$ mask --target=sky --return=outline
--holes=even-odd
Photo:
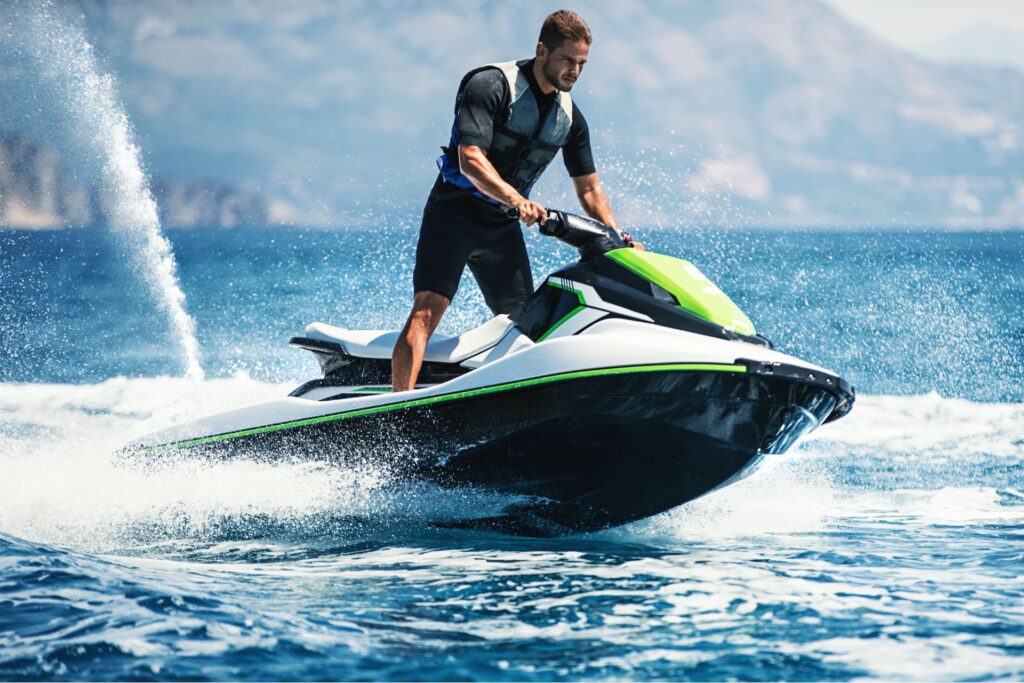
[[[943,61],[974,61],[987,64],[1016,67],[1024,71],[1024,0],[821,0],[835,8],[847,17],[890,41],[923,57]]]
[[[614,195],[623,217],[649,224],[685,213],[694,221],[762,224],[907,223],[935,225],[963,221],[1024,225],[1024,69],[948,68],[920,55],[935,41],[977,48],[971,59],[988,63],[977,47],[996,42],[943,39],[963,28],[1009,32],[1011,53],[1024,45],[1024,2],[930,0],[827,0],[708,0],[646,0],[642,3],[590,0],[578,3],[594,29],[595,45],[585,81],[572,93],[587,116],[604,183]],[[454,86],[469,67],[530,53],[540,18],[565,0],[436,0],[420,2],[292,0],[285,11],[277,0],[160,0],[66,0],[70,26],[80,16],[102,62],[114,75],[153,178],[231,184],[272,199],[286,221],[330,225],[376,220],[380,212],[415,213],[436,174],[434,160],[450,132]],[[0,130],[22,131],[48,141],[71,165],[95,162],[64,135],[64,120],[81,121],[72,105],[62,118],[50,103],[76,104],[75,95],[39,87],[54,80],[51,45],[62,33],[10,31],[37,62],[10,50],[8,69],[0,58]],[[558,163],[537,188],[550,204],[575,201]],[[4,13],[10,3],[0,0],[0,35]]]

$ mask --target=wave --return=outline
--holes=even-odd
[[[888,451],[911,452],[940,456],[960,457],[978,453],[999,457],[1020,457],[1024,451],[1024,403],[980,403],[957,398],[948,398],[932,393],[909,396],[858,396],[855,408],[848,418],[837,422],[815,433],[811,438],[818,443],[833,443],[861,447],[882,447]]]
[[[208,542],[268,538],[357,540],[429,527],[431,519],[486,515],[508,503],[508,498],[472,490],[445,491],[429,485],[394,481],[385,462],[345,468],[297,459],[281,462],[171,460],[143,465],[124,461],[117,449],[144,434],[197,417],[286,394],[294,385],[263,382],[243,375],[200,381],[178,378],[117,378],[91,385],[0,383],[0,531],[42,542],[97,551],[121,552],[179,540]],[[674,541],[762,534],[814,533],[860,517],[880,524],[894,516],[930,524],[992,519],[1020,523],[1024,500],[1019,473],[1024,457],[1024,404],[984,404],[930,394],[919,396],[862,396],[850,416],[815,433],[785,456],[772,457],[747,479],[669,513],[598,536],[629,542]]]
[[[270,672],[283,678],[324,677],[414,677],[426,665],[443,677],[464,678],[468,657],[491,663],[504,642],[517,651],[567,642],[573,678],[727,678],[759,661],[781,678],[980,678],[1019,673],[1019,568],[1022,564],[1024,405],[975,403],[937,396],[862,396],[851,416],[825,428],[737,483],[658,517],[578,539],[517,539],[435,529],[428,525],[435,514],[481,514],[504,500],[475,491],[446,491],[392,481],[386,467],[347,469],[299,461],[277,463],[172,461],[155,466],[131,465],[114,455],[123,443],[173,423],[285,393],[292,387],[239,376],[197,382],[175,378],[115,379],[92,385],[0,384],[0,561],[13,611],[0,611],[0,628],[16,634],[0,662],[0,678],[230,678],[242,670]],[[513,678],[568,675],[517,655],[506,658]],[[596,655],[577,657],[577,643],[604,643]],[[420,653],[408,669],[393,648]]]

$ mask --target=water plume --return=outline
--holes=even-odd
[[[196,379],[204,378],[194,320],[186,311],[184,293],[179,285],[173,251],[162,233],[157,207],[141,162],[140,150],[134,141],[133,130],[119,98],[115,78],[100,68],[95,52],[82,27],[62,16],[60,10],[49,1],[32,5],[17,3],[11,7],[16,40],[23,42],[26,55],[39,63],[40,76],[55,93],[53,104],[59,110],[51,113],[66,118],[68,133],[78,147],[77,152],[99,163],[99,189],[108,227],[129,260],[133,271],[145,284],[155,301],[167,314],[172,331],[182,348],[186,376]]]

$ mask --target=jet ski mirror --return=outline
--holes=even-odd
[[[546,209],[548,216],[547,221],[539,226],[541,234],[554,237],[578,250],[585,261],[613,250],[632,246],[632,240],[627,238],[624,233],[599,221],[558,210]],[[505,214],[510,218],[519,218],[519,211],[514,208],[509,208]]]

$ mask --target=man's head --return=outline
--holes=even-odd
[[[536,60],[545,78],[558,90],[568,92],[580,75],[583,67],[588,58],[592,35],[590,29],[580,16],[568,10],[560,10],[551,14],[546,18],[542,27],[536,50]]]

